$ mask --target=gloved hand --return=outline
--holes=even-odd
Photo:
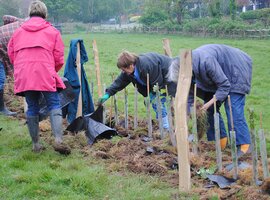
[[[110,98],[110,95],[107,93],[105,93],[98,101],[98,105],[101,105]]]

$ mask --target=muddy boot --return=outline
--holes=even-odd
[[[50,111],[50,118],[52,131],[55,137],[55,143],[53,146],[55,151],[59,152],[61,154],[67,155],[71,153],[70,147],[67,145],[63,143],[63,139],[62,138],[63,134],[62,125],[62,110],[60,109],[54,109]]]
[[[44,150],[44,148],[43,146],[39,144],[39,117],[37,116],[28,116],[27,119],[27,124],[28,128],[32,141],[33,146],[32,150],[35,152],[39,152],[43,150]]]
[[[14,116],[18,114],[16,112],[12,112],[7,109],[4,103],[4,91],[2,90],[0,90],[0,114],[2,114],[8,116]]]

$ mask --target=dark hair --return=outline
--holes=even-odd
[[[132,53],[128,51],[124,51],[120,53],[118,57],[117,66],[119,68],[127,68],[132,64],[136,63],[136,61],[138,57],[135,53]]]

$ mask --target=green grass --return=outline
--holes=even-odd
[[[26,126],[19,123],[18,121],[5,118],[0,115],[0,122],[2,129],[0,133],[0,199],[64,199],[91,199],[95,200],[102,199],[122,200],[131,199],[170,199],[172,194],[177,193],[177,188],[172,188],[162,182],[156,177],[150,177],[128,173],[124,176],[116,173],[109,174],[105,168],[104,163],[100,163],[90,156],[85,157],[75,150],[70,156],[62,156],[54,151],[49,145],[46,150],[40,154],[36,154],[31,151],[31,143]]]
[[[160,181],[157,177],[138,175],[127,172],[125,174],[109,173],[106,169],[105,163],[96,160],[90,156],[85,157],[75,150],[70,156],[62,156],[54,152],[52,148],[46,144],[47,150],[39,154],[31,153],[31,143],[26,126],[22,124],[18,121],[0,116],[0,128],[4,128],[0,132],[0,199],[105,199],[115,200],[142,199],[171,199],[178,192],[178,188],[173,188]],[[263,128],[269,132],[270,128],[270,111],[269,107],[270,99],[270,83],[268,79],[270,74],[270,40],[240,40],[201,38],[184,37],[172,35],[119,34],[91,34],[69,35],[63,36],[66,48],[66,58],[69,50],[69,41],[73,38],[79,38],[83,39],[90,60],[85,64],[86,72],[90,83],[94,82],[94,99],[97,100],[97,91],[92,46],[92,39],[97,40],[101,70],[102,82],[108,86],[112,81],[110,74],[114,73],[116,75],[120,73],[116,66],[117,55],[124,49],[138,53],[154,51],[154,52],[163,53],[162,44],[162,38],[166,37],[170,39],[172,52],[174,56],[178,55],[180,50],[189,48],[193,49],[201,45],[209,43],[221,43],[240,48],[250,54],[254,61],[252,88],[251,94],[247,96],[247,107],[253,107],[257,115],[256,120],[256,128],[259,129],[259,113],[263,112]],[[133,96],[134,90],[132,86],[127,88],[129,89],[129,113],[133,114]],[[140,117],[146,117],[146,111],[143,103],[143,99],[140,95],[139,111]],[[123,91],[118,94],[118,103],[119,109],[122,113],[124,109],[123,102]],[[192,197],[183,194],[182,199],[200,199],[196,194]],[[270,146],[268,142],[268,153],[270,150]],[[106,103],[109,108],[110,100]],[[60,73],[64,73],[62,69]],[[214,195],[212,199],[216,199]]]
[[[79,38],[83,39],[88,54],[89,60],[85,65],[86,71],[89,81],[94,83],[94,97],[97,101],[97,92],[95,72],[92,45],[92,40],[95,39],[97,43],[99,54],[99,59],[101,70],[101,75],[102,83],[108,86],[111,84],[112,80],[111,74],[114,73],[115,78],[121,71],[116,67],[117,57],[120,52],[125,49],[139,54],[154,51],[152,52],[164,53],[162,46],[162,38],[169,38],[173,55],[174,56],[178,56],[180,51],[184,49],[193,49],[204,44],[217,43],[230,45],[241,49],[249,54],[253,60],[253,70],[252,87],[250,95],[247,95],[246,108],[254,108],[256,116],[256,128],[259,128],[259,116],[261,112],[263,116],[263,129],[270,131],[270,110],[269,106],[270,102],[270,82],[268,79],[270,75],[270,58],[269,54],[270,50],[270,40],[250,40],[207,38],[201,38],[185,37],[174,35],[157,35],[135,34],[116,34],[89,33],[91,34],[71,35],[64,35],[64,40],[66,48],[66,56],[69,50],[69,41],[73,38]],[[132,87],[128,87],[129,91],[129,112],[133,114],[134,108],[133,100],[134,88]],[[142,116],[146,116],[142,98],[140,95],[139,114]],[[123,113],[124,107],[122,101],[119,101],[119,108]],[[123,99],[123,92],[120,92],[118,99]],[[108,101],[106,105],[110,105],[110,101]],[[247,112],[245,116],[249,116]]]

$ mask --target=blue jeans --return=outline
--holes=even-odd
[[[5,72],[4,66],[2,62],[0,62],[0,90],[3,90],[4,89],[4,85],[6,77]]]
[[[58,109],[61,108],[60,100],[58,92],[50,92],[30,91],[26,91],[25,94],[26,101],[28,106],[27,115],[28,116],[38,116],[39,114],[40,107],[39,106],[39,101],[41,93],[44,95],[48,109],[48,111],[50,111],[54,109]]]
[[[250,144],[251,142],[249,130],[246,121],[244,114],[245,99],[245,95],[236,93],[230,93],[232,111],[234,127],[234,130],[236,134],[236,145],[246,144]],[[214,106],[211,106],[207,111],[208,117],[209,129],[208,127],[207,136],[208,140],[211,141],[215,140],[214,118]],[[219,110],[222,103],[218,102],[217,103],[217,112],[219,113],[220,133],[220,138],[226,137],[227,135],[225,127],[224,122],[220,113]],[[226,99],[224,103],[227,118],[228,126],[228,130],[231,130],[230,109],[228,103],[228,99]],[[209,92],[203,94],[204,98],[203,97],[204,102],[206,102],[213,98],[214,93],[207,93]]]
[[[162,118],[166,117],[167,116],[166,103],[166,95],[164,94],[160,94],[161,110],[162,114]],[[156,99],[156,95],[152,93],[150,93],[150,101],[152,105],[152,107],[156,114],[156,119],[158,119],[158,113]]]

